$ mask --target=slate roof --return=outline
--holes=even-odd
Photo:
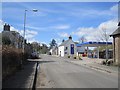
[[[79,42],[74,42],[75,44],[79,44]]]
[[[120,27],[117,27],[119,28],[110,35],[111,36],[120,35]]]
[[[63,46],[67,44],[66,43],[70,40],[69,39],[65,41],[60,44],[59,46]]]
[[[59,47],[55,46],[51,49],[54,50],[58,48]]]

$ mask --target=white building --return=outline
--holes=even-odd
[[[57,46],[53,46],[50,50],[51,55],[58,55],[58,47]]]
[[[80,44],[76,44],[77,48],[77,56],[81,55],[79,54],[84,54],[85,52],[85,47],[83,46],[78,45]]]
[[[72,37],[70,35],[69,39],[61,43],[61,45],[59,45],[58,50],[58,55],[62,57],[65,56],[72,56],[77,54],[77,49],[76,45],[72,39]]]

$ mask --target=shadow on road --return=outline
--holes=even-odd
[[[39,64],[45,63],[49,63],[54,62],[56,61],[39,61]]]

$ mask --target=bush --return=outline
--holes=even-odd
[[[101,63],[102,65],[106,65],[106,61],[102,61]]]
[[[18,69],[20,68],[21,64],[21,59],[23,63],[23,64],[27,61],[26,58],[27,58],[27,54],[24,55],[24,57],[21,49],[17,49],[13,47],[9,46],[2,46],[2,69],[3,79],[7,76],[8,76],[14,72]]]
[[[11,43],[11,41],[8,37],[2,36],[2,44],[5,45],[10,45]]]
[[[74,59],[76,59],[76,56],[74,56]]]
[[[79,60],[82,60],[81,56],[80,58],[79,56]]]
[[[113,64],[113,60],[108,60],[106,63],[108,66]]]
[[[70,58],[70,56],[67,57]]]

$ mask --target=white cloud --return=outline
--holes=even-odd
[[[38,32],[30,30],[26,30],[26,38],[29,39],[33,38],[34,37],[38,34]]]
[[[109,35],[113,33],[117,28],[117,22],[118,24],[117,19],[113,19],[108,21],[107,21],[100,24],[99,26],[94,28],[95,27],[81,27],[76,30],[76,32],[72,32],[72,35],[77,35],[78,37],[85,36],[85,38],[89,41],[96,41],[100,40],[101,41],[100,39],[101,33],[103,29],[106,29],[107,34],[109,34]],[[108,40],[110,41],[113,39],[111,38]]]
[[[61,40],[60,38],[57,38],[55,39],[57,44],[60,45],[62,41]]]
[[[32,29],[37,30],[41,28],[37,27],[26,25],[26,27]]]
[[[38,33],[37,31],[29,30],[25,30],[25,38],[28,39],[34,38]],[[19,32],[22,36],[24,32],[23,30],[19,30]]]
[[[105,17],[110,16],[114,17],[118,15],[118,4],[115,4],[115,5],[106,10],[99,10],[94,8],[94,9],[89,8],[91,9],[81,9],[75,8],[71,9],[71,10],[70,14],[69,13],[68,11],[69,16],[70,15],[75,16],[76,17],[80,17],[87,18],[85,17],[89,18],[94,17],[92,18],[103,16],[107,16]]]
[[[27,39],[27,41],[28,43],[37,42],[39,43],[39,41],[33,38],[31,38]]]
[[[20,33],[18,29],[17,29],[12,26],[10,27],[10,31],[15,31]]]
[[[0,21],[0,33],[3,29],[4,22],[1,20]]]
[[[65,32],[61,32],[63,33],[58,33],[59,36],[65,38],[65,37],[69,37],[69,34]]]
[[[61,30],[65,30],[70,28],[70,25],[56,25],[44,27],[38,27],[27,25],[26,24],[26,28],[39,31],[52,31]]]
[[[98,29],[103,30],[101,29],[106,28],[108,33],[111,34],[117,27],[118,22],[117,19],[113,19],[102,23],[98,26]]]
[[[110,8],[110,10],[114,12],[118,12],[118,4],[115,5]]]
[[[30,30],[26,30],[26,34],[37,35],[38,33],[38,32]]]
[[[73,35],[77,35],[79,37],[83,36],[87,34],[91,34],[90,33],[95,31],[96,29],[92,27],[86,28],[88,27],[81,27],[77,29],[77,32],[72,32]]]
[[[51,28],[60,30],[69,29],[71,27],[68,25],[58,25],[56,26],[52,26]]]

